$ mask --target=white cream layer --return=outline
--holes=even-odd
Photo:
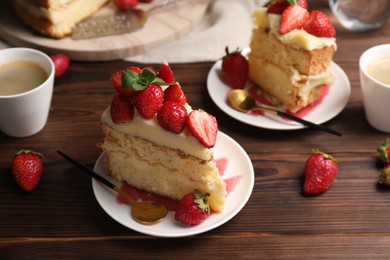
[[[107,124],[117,131],[127,134],[145,139],[160,145],[180,150],[187,154],[203,160],[211,160],[212,158],[213,150],[205,148],[189,131],[186,127],[181,134],[177,134],[167,131],[159,126],[156,116],[151,119],[145,119],[141,117],[135,108],[134,119],[128,123],[115,124],[112,120],[110,114],[110,106],[103,113],[101,119],[102,122]],[[190,111],[190,108],[186,109]]]
[[[253,15],[254,23],[255,27],[262,29],[269,29],[276,37],[280,39],[282,43],[292,46],[299,49],[300,48],[310,51],[316,49],[320,49],[326,47],[334,46],[335,51],[337,47],[335,38],[317,37],[308,33],[302,29],[295,29],[290,32],[283,35],[279,34],[279,28],[281,19],[281,15],[275,14],[267,14],[267,8],[263,7],[254,11],[252,17]]]

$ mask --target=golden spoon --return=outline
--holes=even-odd
[[[60,151],[57,151],[60,155],[70,162],[77,166],[77,167],[85,172],[91,176],[115,191],[125,198],[126,198],[130,205],[132,206],[131,213],[132,218],[139,223],[146,225],[151,225],[159,222],[163,220],[167,214],[167,210],[165,206],[159,202],[155,201],[136,201],[125,192],[106,179],[96,173],[85,166],[81,164],[67,155]]]
[[[343,135],[339,132],[329,128],[322,125],[315,124],[311,122],[302,119],[283,112],[272,108],[257,105],[255,100],[248,91],[241,89],[236,89],[229,92],[227,97],[228,105],[237,110],[242,112],[246,112],[258,110],[271,113],[300,123],[307,126],[318,129],[325,132],[333,134],[339,136]]]

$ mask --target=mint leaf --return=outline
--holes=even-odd
[[[152,70],[148,68],[146,68],[141,72],[140,77],[145,79],[146,81],[150,83],[151,82],[156,78],[156,73]]]
[[[121,78],[122,84],[122,88],[128,88],[132,87],[135,81],[139,79],[139,74],[131,70],[125,70],[123,71],[122,72]]]
[[[130,88],[134,89],[136,91],[140,91],[144,89],[149,83],[160,85],[158,86],[164,85],[168,85],[162,79],[158,78],[156,73],[151,69],[147,68],[146,68],[140,73],[138,73],[132,70],[126,70],[122,71],[121,79],[122,83],[122,87],[123,89]]]
[[[160,78],[156,77],[153,81],[151,81],[152,84],[156,84],[160,86],[165,85],[170,85],[165,82],[165,81]]]

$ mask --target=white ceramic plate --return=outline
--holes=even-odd
[[[228,93],[232,88],[222,81],[220,73],[222,60],[218,60],[212,67],[208,75],[207,84],[207,88],[210,95],[215,104],[223,111],[230,116],[242,122],[253,126],[270,129],[279,130],[292,130],[305,128],[306,126],[300,124],[292,121],[282,120],[266,116],[259,116],[247,114],[237,111],[228,106],[226,99]],[[302,118],[317,124],[321,124],[331,119],[340,113],[348,103],[351,91],[349,79],[345,73],[336,63],[332,62],[330,66],[330,70],[334,77],[334,82],[330,87],[328,93],[319,105],[316,107],[305,116]]]
[[[223,158],[227,158],[228,164],[222,178],[226,179],[240,175],[242,175],[235,187],[227,197],[225,207],[222,213],[210,215],[204,222],[196,226],[189,227],[177,222],[174,218],[174,212],[169,212],[166,218],[161,222],[151,226],[139,224],[130,217],[130,206],[126,205],[121,205],[116,202],[116,193],[94,179],[92,181],[93,191],[98,202],[108,215],[121,224],[131,229],[144,234],[161,237],[180,237],[193,235],[205,232],[215,228],[225,223],[235,216],[244,207],[252,192],[254,184],[254,171],[253,166],[249,157],[245,151],[239,144],[226,134],[219,132],[214,150],[216,159]],[[120,187],[120,184],[108,176],[104,160],[104,153],[102,153],[95,164],[94,171],[108,179]]]

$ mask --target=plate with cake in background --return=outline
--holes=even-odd
[[[211,213],[208,218],[198,225],[192,226],[187,226],[175,220],[174,215],[175,202],[168,200],[166,207],[171,209],[165,219],[160,222],[153,225],[144,225],[137,222],[130,216],[130,206],[122,203],[113,191],[94,179],[92,181],[93,190],[97,200],[106,213],[119,223],[133,230],[144,234],[161,237],[181,237],[199,234],[216,228],[224,224],[238,214],[250,198],[254,184],[254,171],[253,166],[249,157],[242,147],[234,140],[226,134],[219,132],[216,144],[214,148],[215,160],[218,166],[222,179],[226,183],[227,195],[224,210],[220,213]],[[108,174],[105,162],[106,153],[102,153],[95,164],[94,171],[106,178],[116,185],[120,187],[121,183],[111,178]]]
[[[351,89],[349,80],[345,73],[332,59],[337,48],[334,29],[325,13],[315,10],[309,12],[306,1],[302,1],[303,5],[299,4],[279,6],[280,2],[273,2],[267,7],[261,7],[253,12],[254,20],[254,26],[250,43],[250,48],[244,49],[240,54],[245,62],[237,63],[231,62],[227,66],[226,57],[231,60],[232,55],[227,55],[212,66],[207,79],[207,89],[212,99],[219,108],[232,117],[247,124],[263,128],[279,130],[286,130],[301,129],[307,127],[299,123],[262,113],[249,112],[244,114],[228,106],[227,95],[233,88],[244,88],[254,96],[258,104],[269,106],[281,111],[317,124],[321,124],[333,118],[341,112],[347,104],[349,100]],[[239,78],[243,78],[242,85],[235,82]],[[298,16],[289,18],[290,13],[300,14]],[[325,21],[320,23],[316,20]]]

